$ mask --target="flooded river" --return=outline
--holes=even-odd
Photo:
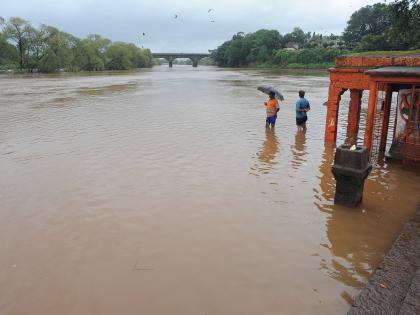
[[[335,185],[330,169],[335,149],[324,146],[323,137],[326,107],[321,104],[326,100],[329,80],[326,73],[287,72],[278,73],[256,70],[229,70],[205,67],[175,66],[172,70],[164,66],[138,72],[86,75],[27,76],[1,76],[0,82],[0,314],[15,315],[78,314],[216,315],[299,314],[343,314],[389,248],[420,199],[418,192],[420,176],[386,163],[377,164],[366,183],[363,205],[354,210],[332,205]],[[260,83],[280,87],[286,99],[282,104],[275,132],[265,131],[264,95],[255,89]],[[294,104],[299,88],[305,89],[312,106],[306,133],[298,132],[294,122]],[[338,144],[346,137],[341,130]]]

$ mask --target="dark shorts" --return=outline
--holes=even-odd
[[[267,117],[266,120],[266,124],[270,124],[275,125],[276,120],[277,116],[275,115],[276,116]]]
[[[305,116],[301,118],[296,118],[296,125],[299,125],[297,126],[304,124],[307,120],[307,116]]]

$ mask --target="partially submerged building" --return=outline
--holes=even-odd
[[[368,105],[364,128],[364,138],[363,143],[368,149],[370,154],[375,153],[386,153],[389,158],[399,159],[406,165],[420,167],[420,54],[418,55],[392,56],[375,57],[369,56],[341,56],[336,59],[334,68],[330,69],[330,80],[327,115],[325,129],[325,141],[330,142],[335,142],[337,138],[337,130],[341,97],[345,91],[350,90],[350,99],[346,126],[347,134],[346,141],[351,144],[356,144],[360,121],[362,96],[363,91],[369,91]],[[398,94],[395,106],[391,107],[394,92]],[[391,110],[396,111],[391,115],[395,118],[390,120]],[[387,153],[387,141],[391,142]],[[392,134],[392,139],[388,139],[388,134]]]

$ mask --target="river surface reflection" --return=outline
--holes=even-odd
[[[327,98],[328,78],[324,72],[275,72],[256,70],[231,70],[203,67],[176,66],[172,69],[162,67],[136,72],[41,76],[0,76],[0,227],[0,314],[160,314],[227,314],[341,314],[346,312],[353,296],[357,294],[390,246],[419,201],[419,176],[387,163],[377,164],[366,182],[363,205],[353,210],[333,205],[335,183],[331,171],[334,148],[324,146],[323,136],[326,107],[322,105]],[[265,96],[255,89],[261,84],[278,86],[287,99],[282,103],[275,131],[265,129]],[[294,119],[294,103],[299,89],[305,89],[311,104],[306,132],[296,130]],[[340,127],[339,144],[345,140],[344,128]]]

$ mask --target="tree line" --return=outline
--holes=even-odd
[[[313,32],[304,32],[300,27],[295,27],[292,32],[282,35],[276,30],[259,30],[253,33],[245,34],[241,32],[234,35],[231,40],[225,42],[212,52],[211,56],[219,66],[237,67],[267,65],[282,67],[326,67],[332,64],[337,56],[348,53],[365,51],[386,50],[407,50],[420,48],[420,5],[419,0],[399,0],[388,4],[380,3],[363,7],[352,14],[343,33],[339,35],[332,34],[327,36]]]
[[[420,49],[420,4],[419,0],[400,0],[388,4],[384,3],[377,3],[371,6],[365,6],[353,13],[348,22],[342,37],[347,47],[358,51],[387,50],[397,50]]]
[[[269,64],[273,65],[286,66],[292,64],[318,64],[333,61],[335,57],[346,52],[344,48],[344,44],[340,39],[340,37],[332,34],[329,36],[308,32],[305,33],[301,28],[295,27],[291,33],[282,35],[276,30],[267,30],[263,29],[252,33],[245,34],[241,32],[234,35],[231,40],[225,42],[210,54],[219,66],[238,67],[242,67],[252,65],[264,65]]]
[[[42,25],[38,28],[32,26],[30,22],[17,17],[12,17],[7,20],[0,18],[0,24],[2,28],[0,35],[0,69],[10,69],[24,71],[54,72],[59,70],[70,71],[122,70],[149,67],[153,66],[153,58],[149,49],[141,49],[132,43],[114,42],[96,34],[89,35],[85,38],[81,39],[60,30],[52,26]]]

